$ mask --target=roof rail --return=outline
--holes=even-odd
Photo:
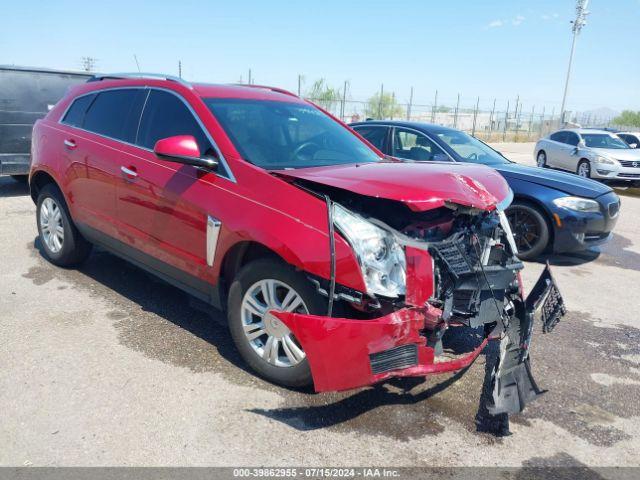
[[[250,84],[236,84],[234,85],[240,86],[254,88],[270,90],[274,92],[275,92],[299,98],[299,96],[287,90],[278,87],[274,87],[262,85]]]
[[[130,73],[127,72],[123,73],[95,74],[86,82],[92,82],[104,80],[121,79],[154,79],[172,81],[180,84],[188,88],[193,89],[192,85],[188,82],[179,77],[163,74],[150,73],[132,72]]]

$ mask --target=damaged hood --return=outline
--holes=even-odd
[[[510,196],[509,187],[503,177],[493,169],[481,165],[445,162],[413,163],[380,162],[374,163],[339,165],[274,171],[278,175],[292,179],[300,179],[341,189],[368,196],[388,199],[402,202],[415,211],[423,211],[440,207],[449,202],[486,210],[490,210]]]

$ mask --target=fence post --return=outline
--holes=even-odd
[[[407,106],[407,110],[406,117],[407,121],[409,121],[411,116],[411,112],[413,97],[413,87],[411,87],[410,90],[410,95],[409,102]]]
[[[543,131],[545,119],[545,106],[543,105],[539,132],[539,136],[542,137],[543,135]]]
[[[503,129],[503,142],[505,142],[506,138],[506,133],[508,121],[509,105],[509,101],[507,101],[507,104],[505,114],[505,119]]]
[[[472,132],[472,136],[475,136],[475,132],[476,126],[477,117],[479,105],[479,95],[477,98],[476,106],[474,112],[473,123]]]
[[[344,116],[345,112],[346,98],[346,94],[348,82],[345,79],[343,90],[342,100],[341,109],[340,119],[343,121],[345,120]]]
[[[436,121],[437,104],[438,96],[438,90],[436,90],[435,93],[435,98],[433,108],[432,110],[431,123],[435,123]]]
[[[384,87],[382,83],[381,85],[380,94],[379,98],[378,113],[378,119],[382,119],[382,102],[384,91]]]
[[[493,128],[493,122],[495,111],[496,101],[495,97],[494,99],[493,106],[491,112],[489,122],[489,132],[487,141],[490,142]]]
[[[530,138],[532,126],[534,116],[535,108],[535,104],[532,108],[532,109],[529,121],[527,137],[529,141],[530,139]]]
[[[460,94],[458,93],[457,97],[457,101],[454,116],[454,123],[453,128],[457,128],[457,123],[459,107],[460,98]]]

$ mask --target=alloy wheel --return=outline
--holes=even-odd
[[[41,204],[39,219],[43,240],[48,250],[53,253],[58,253],[62,249],[64,240],[64,230],[62,220],[62,216],[60,208],[53,198],[47,196]]]
[[[590,174],[590,168],[588,163],[584,162],[579,165],[578,170],[578,175],[582,177],[589,178]]]
[[[546,164],[546,157],[545,153],[541,152],[540,152],[537,157],[537,166],[541,168],[543,168]]]
[[[283,322],[273,315],[273,311],[291,312],[307,314],[308,310],[301,296],[290,286],[280,281],[273,279],[264,279],[255,283],[246,291],[241,304],[241,315],[242,325],[246,338],[254,352],[269,364],[279,367],[290,367],[298,364],[304,360],[306,355],[295,337]]]
[[[507,215],[514,237],[515,242],[519,252],[524,254],[533,249],[540,239],[541,232],[537,220],[525,210],[519,209],[517,207],[510,210]]]

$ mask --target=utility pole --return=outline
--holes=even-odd
[[[560,121],[561,125],[567,122],[564,121],[565,115],[565,108],[568,89],[571,71],[577,36],[578,36],[581,30],[586,24],[586,17],[590,12],[587,11],[588,0],[577,0],[576,7],[576,19],[571,22],[572,26],[573,36],[571,49],[564,90],[560,115]]]
[[[178,62],[178,77],[181,78],[182,78],[182,64],[180,59]]]
[[[137,57],[137,56],[138,55],[134,54],[134,58],[138,72],[140,73],[141,72],[139,63]]]
[[[382,106],[384,91],[384,86],[385,85],[381,84],[380,94],[379,98],[378,111],[378,119],[382,119]]]
[[[302,77],[299,73],[298,78],[298,90],[297,88],[298,97],[302,96],[301,95],[301,89]]]
[[[436,90],[435,93],[434,102],[431,119],[431,123],[435,123],[436,121],[437,108],[438,96],[438,90]]]
[[[252,73],[250,68],[248,71],[248,79],[247,84],[251,85],[253,82],[252,77]]]
[[[346,101],[346,94],[348,85],[348,81],[345,80],[344,83],[342,99],[340,115],[340,119],[343,121],[345,120],[344,117],[345,113]]]

